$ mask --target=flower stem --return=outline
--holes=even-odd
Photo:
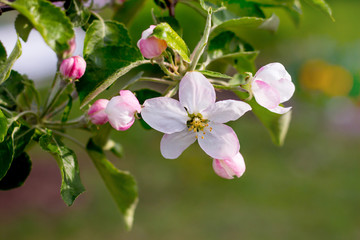
[[[53,103],[54,105],[62,93],[66,90],[67,84],[66,82],[65,86],[60,86],[60,87],[53,98],[44,110],[41,115],[40,118],[43,118],[51,109],[53,105]]]
[[[212,12],[211,8],[210,8],[207,16],[205,28],[203,36],[199,42],[193,53],[190,66],[189,65],[188,71],[192,71],[195,70],[196,67],[199,60],[203,53],[208,42],[208,39],[210,34],[211,26],[211,22]]]

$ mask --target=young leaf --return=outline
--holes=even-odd
[[[15,62],[20,56],[22,52],[21,48],[21,44],[19,39],[17,39],[17,42],[13,50],[7,59],[3,62],[1,62],[0,69],[0,84],[4,82],[9,77],[11,70],[12,67]]]
[[[319,9],[324,13],[330,17],[332,21],[336,21],[335,20],[332,14],[332,11],[329,5],[327,4],[325,0],[306,0],[304,1],[311,5]]]
[[[75,153],[70,149],[65,146],[61,141],[57,139],[49,132],[40,137],[40,146],[46,151],[50,152],[54,157],[57,161],[58,165],[60,169],[62,179],[61,190],[61,194],[62,198],[67,205],[70,206],[72,205],[74,201],[85,189],[81,182],[80,178],[80,174],[77,159]]]
[[[21,14],[19,14],[16,19],[15,22],[15,28],[17,33],[21,39],[25,42],[26,42],[30,33],[33,28],[33,26],[31,22],[25,17]]]
[[[42,36],[45,41],[55,52],[59,54],[68,49],[69,45],[68,43],[74,36],[73,26],[70,21],[61,10],[62,9],[55,7],[52,3],[45,0],[17,0],[13,2],[5,2],[9,5],[14,8],[18,11],[31,22],[35,29],[37,29]]]
[[[189,50],[186,44],[180,36],[172,29],[168,23],[160,23],[154,28],[153,33],[152,35],[158,38],[166,41],[167,45],[180,55],[183,60],[187,62],[190,62],[190,57],[189,59],[190,54]]]
[[[84,41],[84,47],[83,54],[85,57],[93,52],[97,49],[107,46],[125,46],[123,45],[131,46],[131,40],[127,30],[124,25],[118,22],[114,21],[107,21],[103,22],[95,19],[86,32],[86,35]]]
[[[0,144],[3,141],[7,133],[7,119],[4,114],[3,114],[1,110],[0,111]]]
[[[110,161],[108,161],[102,149],[94,143],[92,139],[90,139],[87,145],[87,151],[103,180],[107,188],[111,194],[123,216],[127,228],[131,229],[133,221],[134,212],[138,201],[138,193],[137,186],[135,180],[131,174],[125,171],[118,170]]]
[[[7,172],[7,174],[0,181],[0,190],[8,190],[22,186],[30,173],[32,165],[32,163],[28,154],[24,152],[21,152],[18,156],[13,159],[11,166]]]

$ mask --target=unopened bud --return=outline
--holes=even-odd
[[[67,58],[73,55],[74,52],[76,48],[76,45],[75,38],[73,38],[68,42],[69,44],[69,49],[65,51],[64,50],[63,57],[63,58]]]
[[[82,57],[78,56],[74,56],[63,60],[62,64],[61,62],[60,71],[61,73],[65,78],[70,79],[78,79],[82,77],[85,72],[86,67],[86,63],[84,59]]]
[[[108,117],[106,113],[105,114],[105,109],[109,102],[109,100],[105,99],[97,99],[99,100],[95,101],[93,105],[89,108],[88,112],[88,116],[89,116],[92,123],[97,125],[101,125],[106,123],[107,121],[108,123]]]
[[[245,169],[246,169],[244,160],[241,154],[239,153],[232,158],[230,159],[214,159],[213,162],[213,168],[216,174],[223,178],[229,179],[233,179],[235,177],[233,176],[241,177],[245,171]]]
[[[167,47],[167,44],[165,40],[159,39],[154,36],[150,36],[153,32],[153,31],[156,26],[152,24],[149,28],[144,31],[143,31],[141,39],[137,42],[137,45],[141,52],[144,57],[150,59],[157,57],[161,55],[163,51],[165,51]]]
[[[120,96],[113,97],[109,102],[105,110],[108,117],[110,123],[112,127],[119,131],[124,131],[131,127],[135,120],[135,114],[141,112],[141,106],[138,100],[132,92],[128,90],[120,90]]]

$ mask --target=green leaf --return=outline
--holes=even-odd
[[[311,5],[317,8],[330,17],[332,21],[335,21],[334,17],[333,17],[331,8],[330,7],[326,2],[325,0],[306,0],[304,1]]]
[[[85,25],[88,21],[91,15],[90,11],[84,6],[80,0],[71,0],[69,6],[66,10],[66,14],[70,19],[74,26],[75,27],[80,27]]]
[[[110,150],[113,154],[119,158],[122,158],[124,153],[123,152],[123,148],[121,144],[112,140],[113,139],[108,139],[107,143],[103,146],[103,150],[108,151]]]
[[[20,56],[22,52],[21,48],[21,44],[19,39],[17,39],[17,42],[13,50],[8,58],[3,62],[1,62],[0,69],[0,84],[4,82],[9,77],[11,70],[12,67],[15,62]]]
[[[146,1],[147,0],[125,0],[122,5],[117,8],[114,13],[113,20],[115,20],[123,23],[127,26],[129,27],[132,23],[132,22],[136,17],[145,5]]]
[[[106,186],[124,217],[125,224],[128,229],[131,229],[133,221],[134,212],[138,201],[138,192],[136,183],[132,175],[126,171],[122,171],[116,168],[112,163],[108,161],[102,149],[94,143],[92,139],[90,139],[87,145],[87,151],[103,180]]]
[[[6,61],[7,55],[5,47],[3,46],[1,40],[0,42],[0,63],[1,65]]]
[[[76,84],[76,88],[78,92],[82,108],[98,95],[109,87],[119,78],[124,75],[132,69],[140,65],[151,62],[147,60],[144,60],[139,50],[131,45],[131,40],[126,28],[121,24],[114,21],[109,21],[103,22],[95,20],[87,30],[84,42],[84,53],[87,64],[87,68],[83,77]]]
[[[30,33],[33,28],[33,26],[31,22],[25,17],[21,14],[19,14],[16,19],[15,22],[15,27],[16,31],[21,39],[25,42],[26,42]]]
[[[251,29],[262,29],[272,31],[276,31],[278,27],[279,21],[278,17],[276,15],[272,15],[269,19],[254,17],[243,17],[229,20],[222,23],[216,26],[212,31],[210,37],[211,39],[214,35],[215,36],[224,31],[231,31],[237,34],[237,35],[241,35],[241,31]]]
[[[35,29],[37,29],[42,36],[45,41],[55,52],[59,54],[68,49],[69,45],[68,43],[74,36],[73,26],[70,21],[61,10],[61,9],[55,6],[50,2],[43,0],[18,0],[14,2],[5,2],[9,5],[14,8],[18,11],[31,22]]]
[[[231,79],[232,77],[222,73],[206,70],[203,70],[199,71],[199,72],[208,77],[219,78],[227,79]]]
[[[180,36],[172,29],[168,23],[160,23],[154,28],[153,33],[152,35],[158,38],[166,41],[167,45],[180,55],[183,60],[187,62],[190,62],[190,52],[186,44]]]
[[[228,65],[233,66],[239,73],[250,72],[255,72],[255,66],[254,62],[259,52],[254,50],[250,45],[239,38],[234,33],[229,31],[226,31],[221,33],[215,37],[209,42],[208,53],[208,59],[209,63],[206,68],[220,72],[225,72]]]
[[[103,22],[95,19],[86,32],[86,35],[84,41],[84,48],[83,53],[85,57],[93,52],[97,49],[107,46],[131,46],[131,39],[125,26],[122,24],[115,21],[107,21]]]
[[[173,29],[180,35],[178,36],[182,36],[183,30],[180,25],[180,24],[175,17],[167,16],[155,16],[157,23],[160,23],[164,22],[168,23],[171,27]]]
[[[283,145],[289,126],[291,119],[291,111],[284,114],[280,114],[274,113],[263,107],[259,105],[256,101],[254,97],[249,101],[246,102],[252,107],[252,111],[254,114],[268,130],[272,139],[273,143],[279,146]],[[244,99],[249,95],[246,93],[237,91],[233,91],[242,99]]]
[[[25,181],[30,173],[32,165],[32,163],[28,154],[24,152],[20,153],[18,156],[13,159],[11,166],[7,172],[7,174],[0,181],[0,190],[8,190],[22,186]]]
[[[16,107],[18,95],[23,92],[25,87],[24,82],[24,78],[17,72],[13,70],[12,70],[10,75],[7,81],[0,85],[0,105],[2,105],[10,109],[12,109]]]
[[[126,46],[108,46],[96,50],[86,58],[87,68],[83,77],[75,84],[78,92],[81,103],[81,109],[99,94],[104,91],[114,83],[119,78],[124,75],[132,69],[136,67],[149,62],[148,60],[144,60],[141,54],[137,48]]]
[[[7,133],[8,125],[7,119],[4,114],[3,114],[1,110],[0,111],[0,144],[3,141]]]
[[[13,124],[8,130],[5,140],[0,143],[0,180],[5,176],[7,172],[10,167],[14,157],[14,138],[15,134],[19,129],[20,128],[16,125],[18,124]]]
[[[61,194],[62,198],[67,205],[70,206],[72,205],[74,201],[85,189],[81,182],[80,178],[80,174],[77,159],[75,153],[70,149],[65,146],[61,141],[57,139],[49,132],[40,137],[40,146],[46,151],[50,152],[54,157],[57,161],[58,165],[60,169],[62,179],[61,190]]]

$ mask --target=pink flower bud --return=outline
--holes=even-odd
[[[138,100],[132,92],[128,90],[120,90],[120,96],[113,97],[109,102],[105,110],[105,111],[108,116],[109,122],[113,128],[119,131],[124,131],[131,127],[135,120],[135,114],[141,112],[141,106]]]
[[[244,160],[241,154],[237,153],[233,158],[225,159],[214,159],[213,162],[213,168],[216,174],[223,178],[229,179],[233,179],[235,177],[233,176],[241,177],[245,171],[245,169],[246,169]]]
[[[105,109],[109,102],[109,100],[105,99],[97,99],[99,100],[95,101],[88,111],[88,116],[89,116],[92,123],[97,125],[101,125],[106,123],[107,121],[108,123],[108,117],[106,113],[105,114]]]
[[[62,64],[61,62],[60,71],[61,73],[65,78],[70,79],[78,79],[82,77],[85,72],[86,67],[86,63],[84,59],[82,57],[78,56],[74,56],[63,60]]]
[[[75,38],[73,38],[68,42],[69,44],[69,49],[65,51],[64,50],[63,57],[63,58],[67,58],[71,56],[72,56],[72,55],[74,52],[76,48],[76,45]]]
[[[137,42],[137,45],[141,52],[144,57],[149,59],[157,57],[161,55],[163,51],[165,51],[167,47],[167,44],[165,40],[162,40],[150,35],[152,34],[154,29],[157,26],[153,25],[152,24],[149,28],[144,31],[143,31],[141,39]]]

